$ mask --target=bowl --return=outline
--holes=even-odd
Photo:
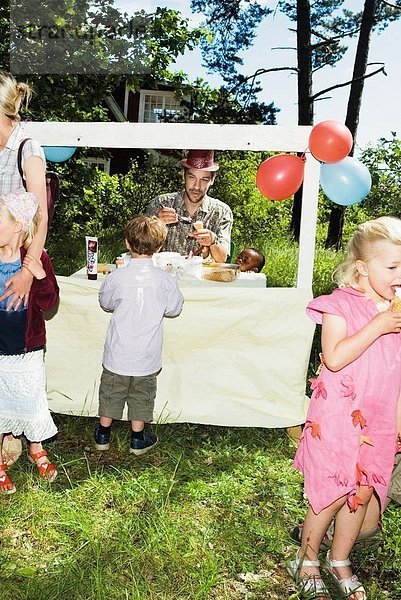
[[[202,276],[203,279],[220,282],[231,282],[235,280],[239,273],[239,265],[235,264],[227,263],[204,263],[204,268]]]

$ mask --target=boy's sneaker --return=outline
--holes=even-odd
[[[102,451],[109,450],[110,445],[111,427],[110,430],[106,433],[100,433],[99,430],[99,425],[95,430],[94,434],[95,448],[98,450]]]
[[[144,431],[143,434],[143,439],[136,439],[131,434],[130,453],[137,455],[141,455],[145,453],[157,444],[158,440],[157,436],[151,433]]]

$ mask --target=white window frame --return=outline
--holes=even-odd
[[[110,167],[111,159],[107,158],[97,157],[84,157],[83,162],[91,166],[96,167],[98,166],[96,165],[104,165],[104,169],[101,171],[110,174]]]
[[[140,92],[139,108],[138,115],[138,123],[144,123],[145,101],[145,97],[148,95],[162,97],[166,98],[167,97],[176,99],[174,91],[166,90],[167,91],[159,90],[153,90],[141,89]],[[183,98],[189,102],[189,95]]]

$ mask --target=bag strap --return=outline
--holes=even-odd
[[[23,175],[22,162],[22,154],[23,148],[26,142],[30,140],[32,138],[26,138],[21,141],[21,142],[18,149],[17,162],[18,169],[25,191],[27,187],[26,181]]]

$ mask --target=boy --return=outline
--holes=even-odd
[[[94,433],[95,445],[98,450],[108,450],[112,423],[113,419],[121,419],[125,402],[128,407],[128,418],[131,422],[131,435],[130,452],[137,455],[144,454],[158,442],[157,436],[144,430],[145,422],[152,421],[157,384],[156,379],[161,369],[161,355],[163,335],[163,317],[177,317],[181,312],[184,299],[178,287],[174,276],[154,266],[151,258],[153,253],[158,252],[166,239],[167,227],[158,218],[140,215],[133,218],[127,225],[124,232],[127,247],[132,257],[127,267],[116,270],[107,276],[100,289],[99,302],[103,310],[113,313],[107,330],[103,356],[103,369],[99,391],[99,410],[100,422]]]
[[[254,272],[259,273],[263,268],[265,264],[265,258],[263,254],[257,250],[253,248],[244,248],[235,260],[235,264],[238,264],[241,272]]]

